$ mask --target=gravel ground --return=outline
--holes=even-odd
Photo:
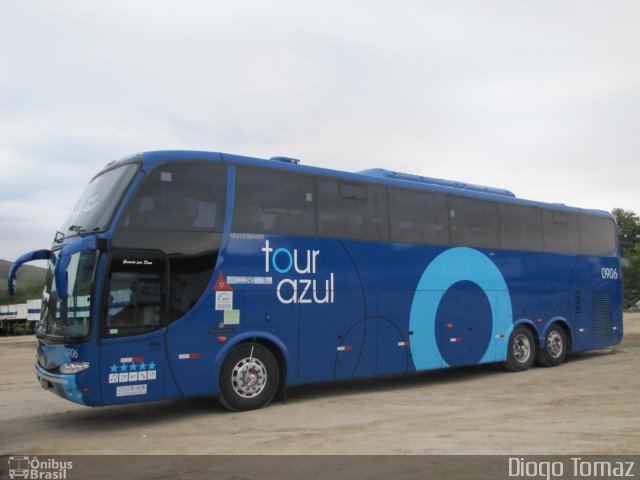
[[[210,454],[347,455],[374,454],[497,454],[504,455],[581,454],[640,454],[640,314],[625,315],[625,338],[621,345],[608,349],[570,356],[569,362],[557,368],[536,368],[520,373],[505,373],[496,365],[452,369],[398,377],[290,388],[287,405],[277,401],[265,409],[241,413],[228,413],[209,398],[178,400],[126,406],[91,408],[74,405],[39,388],[33,371],[35,337],[0,337],[0,404],[2,408],[0,447],[1,455],[84,454]]]

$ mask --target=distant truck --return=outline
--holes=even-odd
[[[0,334],[11,334],[15,332],[20,325],[27,325],[27,331],[34,331],[36,323],[40,318],[42,303],[42,299],[31,299],[26,301],[28,303],[5,305],[0,306]]]

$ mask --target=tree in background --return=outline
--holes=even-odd
[[[619,208],[614,208],[611,213],[616,217],[620,238],[620,243],[621,255],[623,259],[623,295],[625,305],[636,298],[640,297],[640,217],[632,211]]]

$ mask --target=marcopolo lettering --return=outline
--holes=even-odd
[[[305,250],[301,252],[297,249],[275,248],[271,246],[267,239],[264,246],[261,250],[264,254],[264,262],[265,273],[276,272],[283,275],[309,275],[314,277],[300,278],[282,278],[277,285],[276,294],[278,299],[281,303],[288,304],[294,303],[305,304],[318,303],[316,304],[334,303],[335,297],[334,287],[335,283],[334,272],[329,273],[328,277],[319,279],[315,277],[318,273],[318,259],[321,250]]]

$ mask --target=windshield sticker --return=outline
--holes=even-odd
[[[99,197],[96,195],[89,197],[81,210],[82,214],[83,213],[91,212],[99,203]]]

